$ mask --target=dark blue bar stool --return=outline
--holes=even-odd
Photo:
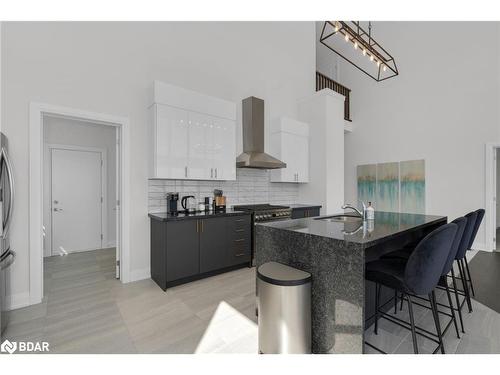
[[[467,218],[467,223],[463,238],[465,243],[461,245],[459,250],[455,258],[458,269],[463,290],[457,292],[464,297],[464,301],[458,306],[461,314],[461,310],[465,302],[467,302],[469,313],[473,312],[472,311],[472,304],[469,289],[466,273],[466,269],[464,261],[465,256],[466,252],[470,245],[473,241],[475,224],[476,224],[478,214],[476,210],[465,215],[465,218]]]
[[[441,277],[442,272],[449,255],[458,228],[456,224],[451,223],[442,226],[430,233],[420,242],[407,260],[394,258],[382,259],[367,263],[365,277],[376,284],[375,317],[374,332],[378,335],[378,320],[380,315],[390,321],[403,327],[411,330],[412,334],[414,352],[418,355],[417,333],[433,341],[439,344],[435,351],[440,350],[444,354],[444,348],[435,295],[434,291]],[[407,297],[410,321],[409,323],[381,312],[379,302],[381,285],[391,288]],[[413,313],[412,300],[412,295],[427,295],[431,303],[431,307],[436,329],[437,341],[425,333],[435,334],[416,326]]]
[[[442,311],[438,312],[452,318],[443,331],[443,336],[446,332],[452,322],[454,324],[456,332],[458,338],[460,338],[457,321],[456,322],[455,310],[458,310],[462,332],[464,332],[463,318],[461,312],[459,298],[459,291],[457,287],[455,273],[454,275],[453,264],[458,253],[464,251],[462,250],[468,246],[470,235],[464,236],[468,220],[464,217],[459,217],[451,222],[457,225],[457,231],[449,254],[443,269],[438,286],[446,291],[449,305],[448,306],[438,303],[438,305],[445,307],[450,310],[450,314]],[[396,258],[401,259],[408,259],[414,250],[413,248],[409,247],[404,248],[390,253],[382,257],[384,259]],[[453,283],[453,290],[455,297],[457,308],[455,309],[452,302],[451,295],[447,280],[447,276],[451,271]],[[404,299],[402,297],[401,302],[400,310],[402,310]],[[397,292],[395,295],[395,301],[397,304]],[[428,308],[429,306],[418,304],[423,307]],[[414,296],[417,298],[425,299],[418,296]]]
[[[485,210],[483,209],[479,209],[475,211],[477,215],[476,220],[471,238],[467,248],[469,250],[471,250],[479,229],[485,214]],[[475,293],[472,280],[469,269],[467,258],[465,254],[464,253],[464,258],[467,274],[468,282],[470,285],[472,296],[475,296]]]

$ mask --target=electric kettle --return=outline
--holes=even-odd
[[[192,213],[196,212],[197,207],[196,202],[196,200],[194,196],[183,196],[181,200],[181,205],[183,209],[184,209],[186,213]],[[191,198],[192,198],[192,200],[188,200]]]

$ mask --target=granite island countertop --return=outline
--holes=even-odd
[[[435,224],[441,222],[446,222],[447,218],[442,216],[402,213],[384,212],[375,212],[375,220],[362,221],[361,219],[349,222],[329,221],[325,219],[335,215],[342,215],[344,214],[325,215],[317,217],[287,220],[264,223],[259,223],[258,225],[299,233],[322,237],[345,242],[362,245],[366,247],[372,246],[376,244],[381,240],[386,241],[392,237],[403,234],[407,231],[411,231],[417,228],[421,229]],[[355,219],[355,215],[345,214]]]

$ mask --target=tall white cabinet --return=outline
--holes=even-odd
[[[292,119],[284,117],[279,119],[277,130],[271,135],[271,141],[276,154],[277,158],[288,164],[286,168],[271,170],[271,182],[286,182],[305,183],[309,182],[309,124]]]
[[[154,102],[151,107],[150,142],[151,146],[150,155],[150,178],[167,179],[215,180],[236,180],[236,107],[234,103],[163,83],[155,81]]]

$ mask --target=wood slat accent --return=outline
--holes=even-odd
[[[344,108],[344,119],[351,122],[350,113],[350,94],[351,90],[323,74],[319,72],[316,72],[316,91],[319,91],[323,89],[328,88],[344,96],[345,97]]]

